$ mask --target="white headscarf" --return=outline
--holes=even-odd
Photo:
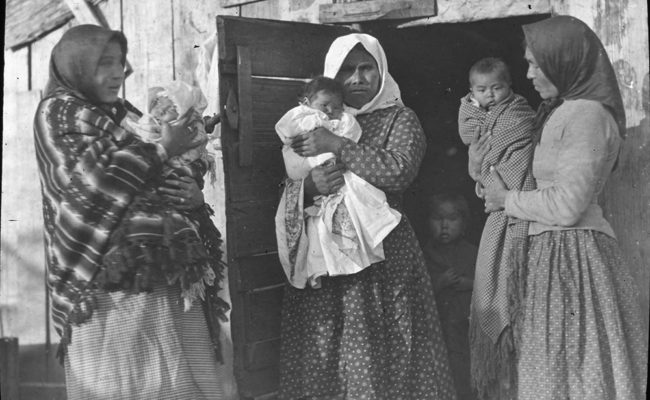
[[[377,39],[367,34],[359,34],[355,33],[339,37],[333,41],[325,58],[324,72],[324,76],[331,78],[335,78],[343,62],[349,53],[359,42],[369,54],[371,54],[376,61],[380,75],[380,86],[377,95],[369,102],[363,105],[361,109],[356,109],[346,105],[346,111],[354,115],[365,114],[370,113],[376,110],[390,107],[396,105],[403,106],[400,90],[397,84],[389,73],[385,53],[382,47]]]

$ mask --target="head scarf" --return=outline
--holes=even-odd
[[[623,104],[614,71],[603,45],[594,32],[582,21],[570,16],[557,16],[552,18],[523,26],[526,43],[544,74],[556,87],[559,92],[558,98],[545,100],[540,106],[536,120],[539,133],[550,112],[565,100],[585,99],[597,101],[604,105],[612,114],[619,127],[619,135],[624,136],[626,123]]]
[[[325,58],[324,72],[324,76],[334,79],[340,68],[343,62],[352,49],[359,44],[374,58],[377,64],[380,75],[380,86],[378,92],[374,98],[359,109],[346,106],[346,111],[354,115],[365,114],[370,113],[376,110],[390,107],[396,105],[402,105],[400,89],[388,71],[387,61],[384,50],[377,39],[367,34],[359,34],[355,33],[339,37],[333,41]]]
[[[50,59],[49,78],[45,91],[45,96],[48,97],[60,92],[67,92],[94,103],[97,101],[91,85],[100,59],[110,41],[115,40],[120,44],[122,51],[122,65],[126,63],[127,41],[124,35],[119,31],[114,31],[94,25],[78,25],[65,32],[54,48]]]

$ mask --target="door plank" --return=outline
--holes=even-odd
[[[279,201],[279,190],[285,174],[281,151],[282,144],[275,132],[275,123],[286,111],[296,105],[304,79],[321,73],[325,53],[334,38],[350,31],[343,27],[221,16],[217,18],[219,45],[219,79],[220,109],[225,108],[229,93],[237,93],[238,112],[225,113],[226,119],[221,127],[226,198],[226,238],[229,267],[229,284],[232,305],[231,322],[234,351],[234,363],[240,394],[243,398],[272,397],[278,389],[279,340],[281,307],[286,279],[278,258],[274,219]],[[250,158],[251,164],[239,162]],[[242,67],[242,60],[250,62]],[[230,121],[236,114],[238,121]],[[251,107],[243,106],[248,101]],[[231,106],[235,103],[231,96]]]
[[[221,35],[219,44],[220,62],[228,64],[235,64],[237,57],[237,46],[245,45],[250,48],[252,64],[252,75],[308,78],[322,73],[324,57],[334,37],[350,32],[348,28],[303,23],[265,20],[246,19],[235,17],[219,17],[218,22],[221,26],[220,31],[229,31],[228,40]]]

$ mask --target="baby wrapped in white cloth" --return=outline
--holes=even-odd
[[[383,240],[399,223],[402,215],[387,204],[385,193],[351,172],[346,170],[343,175],[346,184],[337,193],[316,198],[313,206],[307,207],[304,215],[296,215],[286,208],[284,197],[280,203],[275,219],[279,258],[289,281],[294,287],[303,288],[308,284],[317,289],[320,285],[320,277],[355,274],[374,263],[384,260]],[[353,116],[343,111],[343,89],[339,83],[330,78],[316,77],[306,85],[302,104],[288,111],[276,124],[276,131],[284,145],[282,151],[288,177],[292,180],[303,180],[313,168],[327,162],[334,162],[334,153],[326,153],[311,157],[303,157],[296,154],[290,146],[293,137],[322,126],[337,135],[357,142],[361,135],[361,128]],[[295,218],[305,218],[306,238],[295,230]]]

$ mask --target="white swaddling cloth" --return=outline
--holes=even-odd
[[[283,195],[276,214],[276,233],[280,260],[289,281],[294,287],[305,288],[308,284],[315,288],[320,287],[320,277],[325,276],[347,275],[356,273],[373,264],[385,260],[382,241],[399,223],[401,214],[389,206],[383,191],[375,187],[350,171],[343,173],[345,184],[338,193],[317,198],[314,205],[302,210],[294,217],[288,215],[286,208],[287,190]],[[329,120],[324,112],[301,105],[290,110],[276,123],[276,131],[283,142],[283,156],[288,176],[293,180],[305,179],[311,169],[334,157],[334,153],[326,153],[312,157],[301,157],[290,148],[291,138],[319,127],[324,127],[337,135],[357,142],[362,134],[356,119],[350,114],[344,112],[340,120]],[[288,237],[298,231],[303,232],[298,239]],[[296,230],[296,224],[303,228]]]

